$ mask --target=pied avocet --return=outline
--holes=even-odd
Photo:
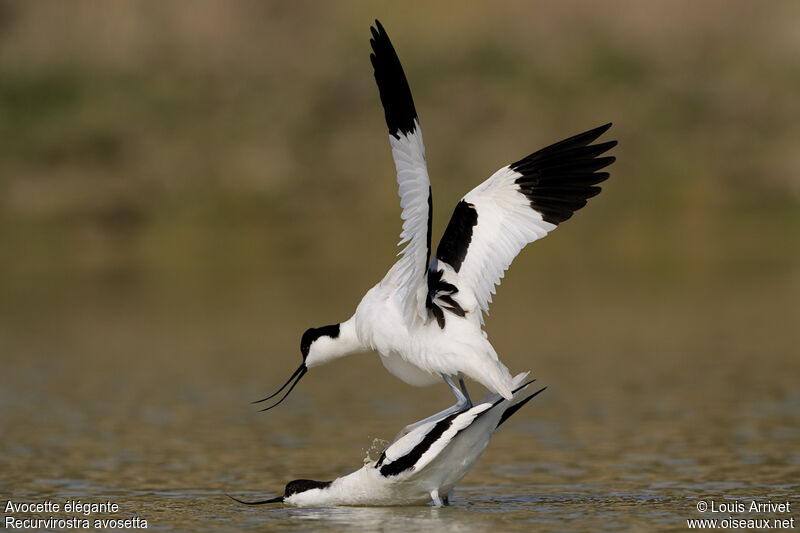
[[[495,393],[463,412],[451,413],[446,410],[413,425],[414,429],[407,433],[401,433],[380,455],[377,461],[373,461],[354,472],[333,481],[295,480],[287,484],[283,496],[258,501],[234,500],[250,505],[282,503],[298,506],[360,505],[367,506],[424,504],[432,501],[437,507],[447,503],[451,490],[472,468],[499,426],[544,388],[532,393],[528,390],[532,381],[522,384],[528,373],[522,373],[512,379],[512,393],[510,401]]]

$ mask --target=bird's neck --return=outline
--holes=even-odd
[[[367,349],[359,340],[356,331],[354,317],[348,320],[339,324],[339,334],[336,338],[322,337],[316,342],[320,345],[313,350],[313,355],[306,360],[307,366],[311,367],[327,363],[348,355],[365,352]]]
[[[355,325],[355,317],[352,317],[344,322],[340,323],[340,332],[335,343],[340,354],[340,357],[352,354],[359,353],[366,351],[367,349],[360,341],[358,337]]]

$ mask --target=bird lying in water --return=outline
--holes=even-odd
[[[331,481],[295,480],[288,483],[282,496],[260,501],[245,501],[231,497],[236,501],[249,505],[280,503],[303,507],[340,505],[355,506],[383,506],[424,504],[430,502],[437,506],[447,505],[449,496],[454,487],[471,469],[500,425],[545,388],[528,393],[533,380],[523,383],[528,373],[516,375],[512,381],[514,387],[511,399],[507,400],[499,394],[492,394],[463,412],[453,413],[448,409],[410,426],[409,432],[401,432],[389,446],[383,450],[378,460],[370,463],[350,474]]]

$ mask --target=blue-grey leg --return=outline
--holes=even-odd
[[[473,405],[469,396],[463,377],[459,377],[459,385],[463,394],[466,398],[467,402],[467,404],[466,408],[471,408]]]
[[[459,378],[459,382],[463,389],[459,389],[453,382],[449,376],[442,374],[442,376],[445,382],[451,389],[457,399],[457,403],[453,408],[457,408],[456,412],[470,408],[472,404],[466,391],[462,378]]]
[[[454,405],[422,420],[406,426],[392,441],[393,443],[411,431],[427,423],[437,421],[455,413],[460,413],[472,407],[471,401],[469,397],[466,393],[465,386],[463,393],[452,381],[449,376],[442,374],[442,378],[451,389],[457,399],[457,403]],[[463,380],[460,381],[463,387]]]

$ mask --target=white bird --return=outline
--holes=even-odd
[[[420,125],[405,74],[384,27],[378,22],[371,29],[371,60],[384,111],[396,170],[402,209],[401,257],[380,282],[366,293],[352,317],[342,323],[306,330],[301,339],[302,364],[277,392],[255,403],[271,399],[290,385],[289,390],[266,411],[283,401],[309,369],[355,353],[375,350],[390,373],[413,386],[427,386],[444,379],[458,399],[450,412],[459,412],[471,405],[463,379],[467,376],[509,400],[512,394],[512,378],[483,331],[484,313],[488,313],[491,297],[509,265],[525,245],[545,236],[601,191],[597,184],[608,178],[608,173],[598,171],[615,161],[615,157],[598,157],[616,145],[616,141],[591,144],[612,126],[608,124],[558,142],[498,170],[459,201],[432,258],[431,253],[432,198]]]
[[[522,384],[528,373],[523,373],[514,377],[512,397],[509,401],[497,394],[492,394],[466,411],[455,413],[442,412],[414,425],[415,429],[399,437],[382,452],[378,460],[365,465],[357,471],[332,481],[295,480],[287,484],[283,496],[252,502],[232,498],[241,503],[252,505],[282,503],[298,506],[361,505],[365,506],[425,504],[432,501],[436,506],[446,505],[452,489],[471,469],[500,425],[531,399],[545,389],[528,394],[527,390],[532,381]]]

